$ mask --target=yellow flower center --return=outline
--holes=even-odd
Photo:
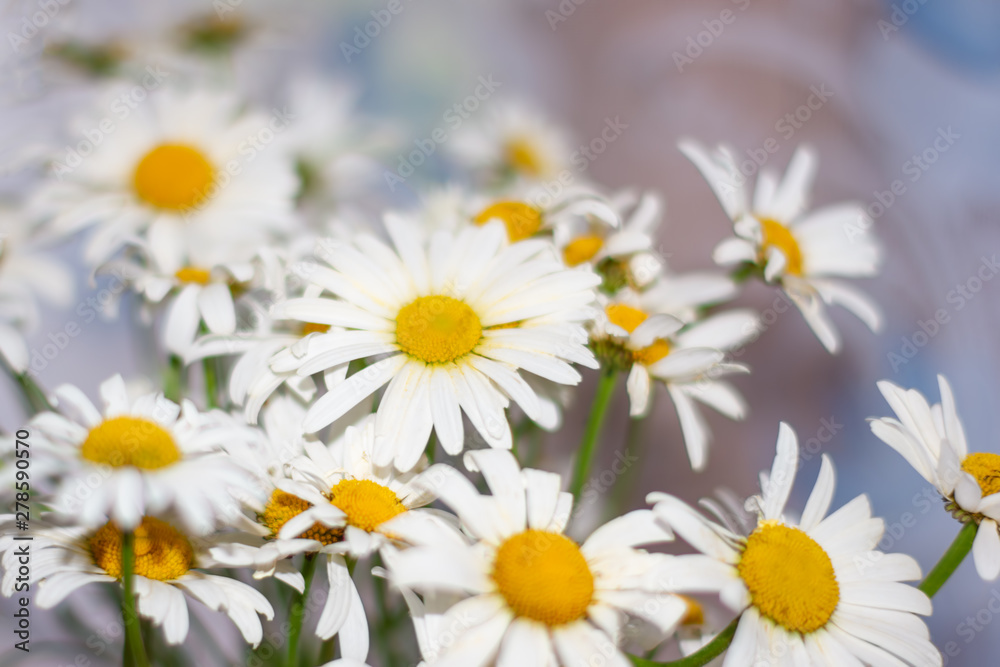
[[[962,470],[972,475],[979,484],[983,497],[1000,492],[1000,455],[993,453],[973,453],[964,458],[961,464]]]
[[[606,313],[610,322],[624,329],[630,334],[649,317],[643,310],[624,304],[618,303],[606,306]],[[650,345],[632,352],[633,361],[648,366],[660,360],[669,354],[671,349],[670,343],[663,339],[657,339]]]
[[[537,530],[528,530],[508,538],[497,550],[492,577],[505,601],[515,614],[552,626],[558,626],[584,618],[592,601],[595,587],[593,574],[579,548],[573,541],[561,534]]]
[[[186,537],[167,523],[152,517],[144,517],[141,523],[135,530],[134,553],[134,574],[161,581],[177,579],[189,571],[194,565],[194,554],[192,546]],[[123,572],[123,537],[121,532],[113,523],[107,522],[87,542],[94,563],[105,571],[109,576],[120,579]]]
[[[779,249],[786,258],[786,265],[785,272],[797,276],[802,274],[803,266],[803,257],[797,241],[788,228],[775,220],[766,218],[760,220],[763,232],[762,254],[766,254],[771,247]]]
[[[604,243],[604,239],[596,235],[587,235],[575,239],[568,244],[563,250],[563,257],[566,264],[572,267],[581,264],[590,260],[600,251]]]
[[[761,614],[792,632],[809,633],[822,628],[829,620],[839,603],[840,591],[831,559],[821,546],[800,529],[783,525],[775,521],[765,521],[760,524],[747,540],[747,544],[737,568],[750,593],[752,603]]]
[[[408,510],[393,491],[387,487],[370,480],[344,479],[332,488],[330,502],[344,512],[347,518],[347,523],[368,532],[373,532],[379,525]]]
[[[507,163],[515,170],[527,175],[535,177],[542,175],[544,168],[544,162],[540,158],[531,141],[524,138],[514,138],[507,141],[505,148],[505,155]]]
[[[515,201],[501,201],[493,204],[482,211],[473,220],[478,225],[483,225],[493,219],[498,219],[502,220],[507,230],[509,241],[515,242],[529,238],[539,231],[542,225],[542,211],[530,205]]]
[[[427,363],[444,363],[453,361],[469,353],[476,347],[482,336],[482,324],[475,312],[466,303],[448,296],[434,295],[420,297],[400,309],[396,319],[396,341],[402,351]]]
[[[703,606],[695,599],[685,595],[678,595],[686,603],[687,607],[686,612],[680,623],[685,626],[700,626],[705,624],[705,618]]]
[[[310,503],[296,496],[276,489],[272,494],[262,514],[258,516],[259,522],[269,529],[271,538],[276,538],[282,527],[291,519],[310,507]],[[317,522],[298,537],[304,539],[309,539],[317,541],[324,545],[329,545],[341,541],[343,534],[343,529],[329,528]]]
[[[210,270],[191,266],[187,266],[176,271],[175,275],[176,279],[182,283],[193,283],[202,285],[206,285],[210,282],[211,276]]]
[[[149,151],[138,163],[133,176],[133,187],[138,197],[154,207],[174,211],[182,211],[197,206],[207,198],[214,176],[214,168],[201,151],[188,145],[164,143]]]
[[[303,336],[313,333],[325,333],[329,331],[331,325],[313,323],[311,322],[304,322],[300,329],[300,334]]]
[[[120,416],[106,420],[90,430],[81,447],[80,454],[82,458],[97,463],[106,464],[114,467],[133,466],[144,469],[158,469],[174,464],[183,457],[170,433],[157,424],[147,419],[125,416]]]

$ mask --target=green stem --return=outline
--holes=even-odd
[[[290,627],[288,639],[289,643],[286,663],[286,667],[298,667],[299,655],[299,644],[307,599],[314,574],[320,556],[316,554],[306,556],[302,572],[305,581],[303,592],[295,598],[290,609]]]
[[[583,437],[578,450],[570,490],[575,499],[578,499],[584,484],[589,475],[595,453],[598,437],[617,381],[618,373],[614,368],[607,368],[602,371]]]
[[[740,617],[737,617],[723,630],[707,644],[696,652],[686,657],[674,661],[664,662],[657,662],[634,656],[628,656],[636,667],[702,667],[724,653],[731,643],[739,623]]]
[[[205,358],[203,361],[203,367],[207,409],[214,409],[219,407],[218,400],[218,388],[217,367],[215,363],[215,359]]]
[[[608,506],[609,520],[624,513],[626,507],[636,488],[636,483],[640,466],[631,463],[638,454],[642,440],[641,436],[642,428],[645,418],[630,418],[627,426],[625,454],[626,460],[626,466],[620,477],[616,479],[611,501]]]
[[[29,373],[24,373],[15,375],[17,381],[34,415],[46,411],[53,411],[53,407],[49,402],[44,392],[34,380]]]
[[[134,551],[135,537],[132,531],[123,534],[122,559],[122,576],[123,588],[122,615],[126,633],[124,662],[135,667],[149,667],[149,662],[145,652],[139,620],[135,607],[135,594],[133,584],[134,562]]]
[[[170,355],[163,379],[164,387],[164,396],[168,399],[175,402],[179,402],[182,396],[182,387],[183,365],[182,359],[176,355]]]
[[[974,521],[964,525],[951,545],[938,562],[917,588],[922,591],[929,597],[933,597],[940,589],[955,571],[971,550],[978,527]]]
[[[391,639],[392,629],[394,624],[388,602],[386,581],[381,577],[372,575],[373,584],[375,592],[376,610],[378,622],[374,632],[378,652],[381,657],[381,663],[387,667],[392,667],[397,664],[395,652],[393,651]],[[381,557],[376,554],[373,565],[382,565]]]

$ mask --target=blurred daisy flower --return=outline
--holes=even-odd
[[[329,243],[321,258],[328,266],[315,267],[303,278],[329,292],[330,296],[291,299],[275,306],[273,316],[348,329],[316,335],[305,351],[284,350],[273,357],[272,371],[309,375],[359,359],[369,364],[313,402],[303,427],[311,433],[337,420],[351,408],[388,382],[377,411],[374,464],[408,470],[418,461],[433,428],[447,453],[456,454],[464,448],[463,412],[490,446],[510,449],[512,442],[505,411],[512,398],[532,420],[545,420],[547,414],[532,387],[518,373],[522,370],[570,386],[582,379],[572,364],[596,367],[581,324],[592,315],[593,290],[600,278],[589,270],[567,270],[551,253],[551,244],[538,239],[507,245],[502,224],[463,228],[459,233],[438,232],[426,238],[410,220],[387,214],[386,223],[393,248],[368,234],[358,234],[352,243]]]
[[[834,493],[834,468],[824,453],[818,479],[797,524],[786,515],[786,506],[796,475],[799,458],[798,440],[789,425],[781,423],[771,475],[761,473],[761,496],[753,498],[759,517],[750,535],[738,534],[702,516],[679,499],[664,493],[649,494],[648,501],[655,504],[653,512],[703,555],[680,556],[675,583],[677,592],[719,592],[723,603],[741,616],[723,665],[727,667],[774,663],[836,667],[870,665],[910,664],[920,667],[940,667],[943,658],[929,640],[928,628],[914,614],[930,615],[932,603],[922,591],[900,582],[921,578],[918,562],[905,554],[885,554],[876,550],[885,528],[883,520],[872,517],[868,498],[862,494],[832,514],[826,516]]]
[[[562,171],[570,167],[571,153],[569,141],[561,129],[551,123],[535,111],[520,103],[509,101],[491,102],[486,112],[460,125],[447,145],[452,155],[462,167],[484,175],[487,181],[502,182],[514,179],[533,181],[557,179]]]
[[[66,308],[70,305],[74,292],[73,278],[68,268],[49,254],[45,253],[36,229],[18,213],[3,206],[0,210],[0,358],[16,374],[26,373],[30,362],[30,353],[25,337],[37,328],[40,319],[39,300],[61,308]]]
[[[64,472],[50,502],[53,510],[75,516],[83,526],[95,526],[110,518],[127,531],[135,527],[145,515],[173,510],[187,531],[205,535],[225,517],[239,511],[232,493],[255,494],[252,477],[220,451],[224,442],[248,437],[244,429],[219,412],[200,413],[188,399],[179,406],[158,394],[148,394],[131,402],[120,374],[103,382],[99,388],[104,410],[100,410],[77,388],[69,384],[58,387],[53,393],[59,412],[44,412],[33,417],[30,427],[48,442],[47,454]]]
[[[492,449],[467,452],[465,462],[472,471],[481,471],[493,495],[480,495],[472,483],[455,470],[439,464],[428,470],[436,495],[460,517],[464,529],[476,540],[474,544],[424,545],[401,551],[388,560],[390,580],[398,586],[424,594],[426,600],[457,593],[461,599],[444,611],[441,623],[422,617],[423,628],[432,632],[424,641],[426,665],[550,665],[629,664],[618,645],[627,618],[647,624],[662,638],[673,630],[689,608],[681,597],[663,592],[673,557],[648,553],[636,547],[670,541],[674,536],[647,510],[633,511],[598,528],[581,546],[562,533],[571,514],[572,496],[560,491],[561,481],[557,474],[531,469],[521,470],[512,454]]]
[[[235,579],[206,573],[200,570],[222,567],[208,553],[208,543],[198,537],[188,534],[172,522],[151,516],[143,516],[134,526],[134,571],[133,584],[137,599],[136,610],[141,617],[149,619],[155,627],[162,627],[167,644],[175,645],[183,643],[187,637],[190,623],[187,598],[200,602],[210,609],[226,613],[249,644],[257,646],[264,635],[258,614],[273,620],[273,608],[266,598],[252,587]],[[32,561],[29,585],[38,587],[32,600],[41,610],[55,607],[76,590],[89,583],[119,583],[123,575],[123,534],[113,520],[96,529],[90,527],[58,525],[45,526],[38,519],[33,526]],[[18,571],[17,562],[18,542],[8,537],[0,538],[3,566],[2,593],[7,598],[14,594]]]
[[[759,272],[767,282],[778,284],[802,313],[818,338],[830,352],[838,352],[841,343],[839,335],[827,317],[825,306],[836,304],[848,309],[874,332],[881,327],[881,315],[877,306],[863,293],[838,278],[869,277],[877,274],[881,257],[880,248],[869,230],[872,223],[859,203],[844,203],[808,212],[809,195],[818,160],[811,149],[801,146],[793,157],[783,178],[766,169],[761,170],[752,194],[731,150],[722,145],[713,154],[691,141],[681,141],[680,149],[702,173],[733,223],[736,236],[722,241],[714,252],[715,262],[724,265],[741,264],[744,271]]]
[[[651,408],[655,380],[664,383],[677,411],[691,465],[694,470],[702,470],[706,464],[711,434],[696,406],[700,401],[732,419],[742,420],[747,414],[746,404],[735,388],[720,378],[733,373],[750,372],[745,365],[727,361],[726,353],[742,344],[756,331],[757,316],[754,312],[743,309],[727,311],[687,325],[672,315],[660,311],[656,293],[638,294],[629,290],[624,290],[612,298],[603,298],[604,308],[598,314],[591,328],[592,347],[605,368],[616,369],[628,373],[627,388],[630,400],[630,415],[643,418]]]
[[[947,502],[946,508],[963,524],[973,522],[978,525],[972,550],[977,572],[984,580],[995,580],[1000,573],[1000,534],[997,529],[1000,518],[1000,455],[992,452],[969,452],[963,426],[957,412],[953,393],[945,377],[939,374],[938,379],[941,403],[930,405],[924,396],[914,389],[906,390],[886,380],[878,382],[878,388],[895,413],[897,418],[885,417],[870,420],[871,431],[880,439],[902,455],[909,464],[937,489]]]

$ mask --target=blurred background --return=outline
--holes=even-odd
[[[612,190],[625,187],[657,190],[668,202],[657,251],[675,270],[711,269],[711,250],[732,228],[702,177],[675,148],[679,137],[692,137],[709,145],[725,140],[747,159],[772,137],[780,147],[766,165],[781,172],[799,142],[815,145],[821,158],[813,202],[818,206],[851,199],[866,203],[886,252],[883,274],[863,285],[885,309],[886,327],[877,336],[840,310],[832,315],[846,342],[838,357],[827,354],[795,310],[779,315],[743,357],[753,374],[735,379],[752,409],[742,424],[709,415],[715,439],[705,473],[691,473],[672,408],[663,394],[642,432],[642,462],[621,499],[626,508],[640,507],[647,491],[666,490],[692,501],[724,486],[744,497],[756,491],[757,472],[771,465],[779,420],[789,421],[808,451],[796,493],[800,508],[819,469],[820,453],[832,455],[839,475],[834,507],[864,492],[888,527],[884,550],[908,552],[929,569],[958,530],[918,474],[870,433],[864,418],[890,414],[874,384],[883,377],[937,398],[936,373],[945,373],[952,384],[972,448],[997,452],[996,397],[1000,388],[1000,280],[993,281],[1000,244],[1000,3],[979,0],[799,1],[712,0],[600,2],[596,0],[400,0],[402,8],[363,48],[345,48],[388,2],[254,2],[235,0],[136,3],[88,0],[6,1],[0,20],[7,43],[1,47],[0,193],[17,196],[38,176],[32,159],[65,141],[67,123],[89,101],[87,85],[41,56],[46,46],[72,35],[95,44],[149,48],[149,63],[159,62],[157,35],[196,16],[237,14],[249,27],[249,37],[222,65],[253,101],[271,105],[295,71],[321,72],[356,85],[364,111],[403,120],[401,147],[428,135],[451,105],[470,94],[481,76],[493,76],[504,94],[529,101],[583,144],[598,136],[609,118],[628,126],[592,164],[586,176]],[[982,583],[969,560],[936,599],[930,632],[949,665],[995,665],[1000,636],[991,626],[1000,587]],[[119,321],[94,322],[37,377],[46,389],[71,381],[91,390],[112,372],[152,373],[148,347],[133,340],[127,307]],[[590,375],[578,393],[564,430],[547,441],[541,467],[563,471],[581,433],[595,378]],[[625,446],[627,399],[622,388],[605,430],[602,471]],[[13,383],[0,384],[0,426],[7,432],[24,420]],[[34,37],[19,45],[10,39],[46,4],[58,7]],[[38,348],[73,315],[49,310],[30,343]],[[753,284],[739,300],[764,311],[774,302],[775,292]],[[383,194],[385,205],[407,205],[419,197],[419,187]],[[98,291],[80,272],[78,301]],[[422,172],[427,182],[448,177],[443,167]],[[967,616],[977,617],[982,631],[970,631]],[[75,258],[79,249],[68,245],[57,252]],[[583,516],[582,531],[603,517]]]

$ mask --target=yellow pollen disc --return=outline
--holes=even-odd
[[[188,266],[180,269],[175,273],[176,279],[183,283],[193,283],[202,285],[206,285],[210,282],[211,274],[210,270],[196,267]]]
[[[602,237],[595,235],[587,235],[575,239],[568,244],[563,250],[563,255],[565,263],[569,266],[576,266],[592,259],[603,247],[604,241]]]
[[[505,147],[506,161],[513,169],[529,176],[540,176],[544,170],[543,163],[531,142],[523,138],[515,138],[508,141]]]
[[[444,363],[456,360],[472,351],[482,338],[482,323],[472,308],[460,300],[447,296],[435,295],[420,297],[400,309],[396,319],[396,341],[402,351],[427,363]]]
[[[330,502],[344,512],[347,518],[347,523],[368,532],[372,532],[380,525],[407,510],[394,491],[387,487],[370,480],[344,479],[332,488]]]
[[[110,465],[114,467],[133,466],[144,469],[158,469],[174,464],[183,457],[170,433],[154,422],[141,418],[123,416],[109,419],[91,429],[80,450],[81,457],[92,462]]]
[[[542,211],[525,203],[514,201],[501,201],[493,204],[482,211],[473,220],[478,225],[483,225],[493,219],[498,219],[502,220],[507,230],[509,241],[515,242],[529,238],[539,231],[542,225]]]
[[[135,530],[135,548],[134,573],[147,578],[162,581],[177,579],[189,571],[194,565],[194,554],[192,546],[186,537],[167,523],[152,517],[144,517],[141,523]],[[123,537],[121,531],[110,521],[97,531],[87,542],[93,561],[111,577],[121,578],[123,567]]]
[[[797,241],[789,229],[777,221],[765,218],[760,221],[762,226],[763,234],[763,242],[762,251],[764,255],[772,247],[779,249],[784,255],[786,259],[786,272],[797,276],[802,274],[803,266],[803,257]]]
[[[821,546],[800,529],[783,525],[773,521],[765,521],[748,537],[747,544],[737,568],[750,593],[752,603],[763,615],[792,632],[809,633],[824,627],[837,607],[840,599],[839,587],[831,560]]]
[[[207,197],[214,178],[214,169],[206,157],[197,149],[188,145],[167,143],[159,145],[147,153],[138,163],[133,176],[133,187],[138,197],[150,205],[162,209],[180,211],[197,206]]]
[[[572,622],[584,617],[592,601],[595,586],[592,573],[578,546],[570,539],[561,534],[537,530],[528,530],[508,538],[497,550],[492,577],[511,610],[518,616],[529,618],[552,627]]]
[[[681,621],[681,625],[692,626],[697,626],[704,625],[705,621],[704,610],[702,606],[697,600],[685,595],[679,595],[687,605],[687,610]]]
[[[610,322],[624,329],[630,333],[634,332],[637,327],[648,318],[648,314],[641,310],[624,304],[617,303],[606,306],[606,314]]]
[[[663,339],[657,339],[650,345],[639,350],[633,351],[633,360],[637,363],[647,366],[654,364],[668,355],[671,349],[669,342]]]
[[[329,331],[331,325],[319,324],[310,322],[306,322],[301,327],[300,331],[302,336],[304,336],[313,333],[325,333]]]
[[[967,456],[961,463],[962,470],[973,476],[979,484],[983,496],[991,495],[1000,492],[1000,455],[993,453],[974,453]]]
[[[259,522],[269,529],[271,538],[275,538],[283,526],[292,518],[303,512],[311,506],[308,502],[296,496],[276,489],[272,494],[262,514],[258,516]],[[344,530],[329,528],[317,522],[312,525],[307,531],[301,534],[299,538],[315,540],[326,546],[341,541]]]

